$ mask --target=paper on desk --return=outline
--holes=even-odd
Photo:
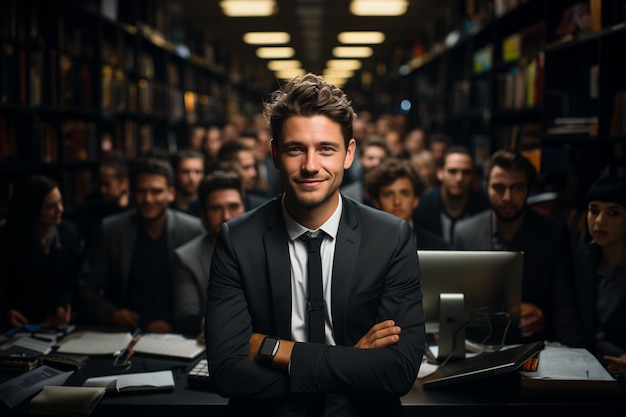
[[[9,408],[13,408],[32,395],[36,393],[45,386],[49,386],[62,385],[74,371],[63,372],[44,365],[32,370],[24,373],[0,384],[0,400],[4,402]]]
[[[600,380],[613,381],[614,379],[602,365],[588,350],[580,348],[554,347],[546,346],[540,353],[537,371],[533,372],[519,371],[522,375],[528,378],[533,379],[574,380]]]
[[[127,347],[132,339],[132,335],[127,332],[112,333],[92,331],[79,331],[68,336],[60,342],[60,346],[57,351],[63,353],[67,353],[87,355],[112,355]]]
[[[97,377],[90,378],[85,381],[83,387],[106,387],[108,390],[120,392],[125,391],[135,391],[161,389],[174,389],[174,383],[173,374],[171,370],[137,373]]]

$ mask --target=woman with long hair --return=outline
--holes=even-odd
[[[17,184],[8,207],[6,222],[0,230],[0,289],[2,322],[11,326],[20,327],[29,324],[40,324],[45,327],[61,327],[70,323],[79,263],[79,241],[76,227],[71,223],[61,220],[64,210],[61,193],[58,184],[50,178],[39,175],[30,175]]]

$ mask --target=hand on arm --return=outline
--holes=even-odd
[[[606,355],[603,358],[606,363],[607,370],[613,374],[618,374],[623,376],[626,375],[626,353],[624,353],[618,357]]]
[[[373,348],[385,348],[398,342],[400,337],[401,330],[400,326],[396,326],[394,320],[388,320],[374,325],[354,346],[355,347],[364,349]]]
[[[527,335],[538,334],[544,331],[544,318],[542,310],[534,304],[522,302],[521,305],[521,315],[520,326],[522,330],[522,335]]]

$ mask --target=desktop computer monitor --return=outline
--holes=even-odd
[[[510,337],[514,331],[519,333],[520,309],[522,289],[523,263],[523,252],[499,251],[435,251],[419,250],[418,255],[421,272],[424,311],[427,331],[435,333],[439,331],[440,315],[440,294],[462,294],[462,301],[464,305],[464,317],[465,335],[468,340],[486,345],[500,344],[508,330]]]

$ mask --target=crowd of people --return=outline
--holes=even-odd
[[[364,225],[384,233],[380,227],[394,228],[387,248],[368,230],[360,231],[374,250],[359,249],[369,255],[394,246],[406,230],[398,225],[410,225],[417,250],[508,250],[525,252],[519,341],[548,340],[590,349],[615,374],[626,374],[626,178],[603,174],[586,193],[587,230],[578,237],[560,216],[542,214],[527,203],[536,183],[536,167],[518,151],[507,150],[494,151],[485,167],[477,167],[471,151],[444,135],[408,128],[402,116],[383,115],[377,118],[363,110],[346,122],[328,113],[291,114],[276,103],[266,105],[265,117],[234,118],[225,125],[193,128],[186,148],[173,155],[153,150],[130,162],[119,156],[105,157],[99,167],[99,189],[83,202],[65,211],[60,185],[43,175],[31,175],[16,184],[0,233],[0,310],[3,327],[19,327],[33,322],[53,327],[76,323],[142,328],[146,332],[178,332],[195,336],[203,332],[207,302],[216,315],[228,311],[221,300],[207,301],[207,285],[218,294],[230,283],[225,272],[240,273],[239,290],[228,293],[235,300],[251,297],[248,280],[267,273],[270,266],[261,260],[262,228],[272,228],[272,218],[282,211],[288,231],[322,230],[330,237],[343,225],[344,217],[332,220],[339,200],[339,214],[359,213]],[[310,202],[301,190],[314,187],[298,170],[315,172],[326,169],[343,198],[328,193],[333,202],[320,218],[321,202]],[[290,333],[289,327],[277,329],[261,311],[251,311],[258,332]],[[306,147],[315,147],[319,138],[308,133],[315,132],[324,137],[320,161],[308,156]],[[291,356],[292,375],[308,355],[295,347]],[[219,281],[214,287],[211,278],[212,255],[217,245]],[[371,324],[359,324],[345,339],[357,341]],[[292,261],[306,252],[290,239],[289,253]],[[389,213],[405,222],[391,223],[388,217],[372,217],[371,210]],[[223,223],[232,224],[224,243],[217,240]],[[259,308],[266,305],[267,288],[258,288]],[[229,334],[250,325],[249,317],[230,329]],[[229,352],[215,348],[227,368]],[[210,322],[206,328],[214,332],[226,322]],[[344,343],[333,331],[326,343]],[[337,225],[333,231],[325,229],[327,219]],[[294,100],[298,100],[298,85],[292,85]],[[338,151],[342,158],[327,169]],[[240,222],[229,221],[254,210]],[[357,258],[336,259],[334,266]],[[299,140],[285,141],[289,133]],[[257,305],[246,299],[252,310]],[[408,339],[411,330],[402,331]]]

